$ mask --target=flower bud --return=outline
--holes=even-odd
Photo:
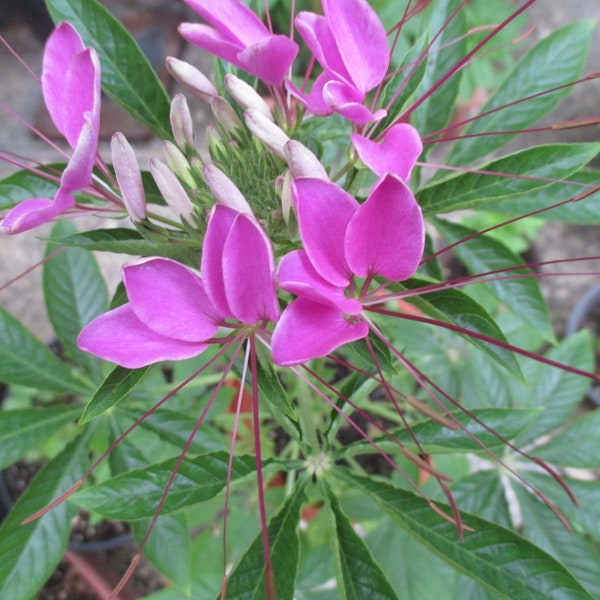
[[[163,150],[169,169],[182,181],[190,188],[196,188],[196,183],[192,174],[190,164],[179,148],[169,141],[165,141],[163,144]]]
[[[245,121],[249,130],[275,154],[285,160],[284,146],[290,139],[284,131],[260,112],[253,109],[249,109],[244,112]]]
[[[213,98],[217,97],[218,93],[215,87],[209,79],[195,67],[188,63],[173,57],[166,57],[166,67],[169,72],[175,79],[191,91],[190,92],[203,101],[208,102]]]
[[[211,108],[216,121],[228,132],[232,134],[235,134],[244,129],[243,124],[233,108],[224,98],[217,96],[210,101]]]
[[[193,125],[191,113],[185,97],[181,94],[176,94],[171,103],[170,116],[170,122],[175,141],[182,151],[190,150],[194,148],[193,133]]]
[[[239,78],[232,74],[227,74],[224,79],[226,87],[228,91],[240,107],[244,109],[253,109],[259,112],[272,121],[274,121],[270,107],[267,104],[254,88]]]
[[[292,173],[288,169],[284,175],[281,182],[281,205],[282,215],[285,223],[289,223],[289,218],[293,201],[291,186],[293,179]]]
[[[244,214],[254,216],[252,209],[241,192],[229,177],[214,165],[209,164],[204,166],[203,173],[205,181],[210,190],[215,197],[217,202]]]
[[[140,169],[133,149],[122,133],[118,132],[111,137],[111,155],[116,177],[122,196],[125,207],[132,220],[137,221],[141,221],[145,219],[146,215],[146,201]]]
[[[287,162],[293,177],[310,177],[328,180],[327,172],[314,153],[297,140],[290,140],[284,146],[284,156]]]
[[[194,212],[194,208],[183,187],[177,178],[167,165],[156,159],[150,160],[150,170],[157,185],[166,202],[177,215],[189,221]]]

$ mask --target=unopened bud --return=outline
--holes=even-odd
[[[214,165],[209,164],[204,166],[203,173],[205,181],[210,190],[215,197],[218,203],[225,205],[241,213],[254,216],[252,209],[241,192],[229,177]]]
[[[177,178],[167,165],[156,159],[150,160],[150,170],[155,181],[162,195],[167,203],[176,214],[182,218],[188,220],[194,212],[194,208],[183,187]]]
[[[274,120],[272,114],[271,109],[263,99],[252,86],[232,74],[227,74],[224,79],[227,90],[238,104],[244,109],[253,109],[259,112],[272,121]]]
[[[249,109],[244,112],[245,121],[249,130],[275,154],[285,160],[284,147],[290,139],[284,131],[261,113],[253,109]]]
[[[310,177],[328,180],[327,172],[314,153],[300,142],[296,140],[289,140],[284,147],[284,154],[290,170],[294,178],[303,177]]]
[[[292,193],[291,186],[293,179],[293,177],[290,171],[291,170],[287,170],[284,175],[281,182],[281,205],[282,215],[284,220],[286,224],[289,223],[289,218],[291,210],[292,204]]]
[[[193,121],[187,101],[183,94],[176,94],[171,103],[170,116],[170,122],[175,141],[182,151],[190,150],[194,148],[193,131]]]
[[[116,177],[122,196],[125,207],[132,220],[137,221],[141,221],[145,219],[146,215],[146,201],[140,169],[133,149],[123,134],[118,132],[111,137],[111,155]]]
[[[218,93],[215,87],[212,83],[205,75],[192,65],[186,62],[173,57],[166,57],[166,67],[172,77],[186,87],[195,96],[208,103],[213,98],[217,97]]]
[[[174,174],[190,188],[196,188],[196,183],[193,177],[190,164],[180,149],[171,142],[165,141],[163,144],[163,150],[166,161],[169,168]]]
[[[217,96],[210,101],[211,108],[216,121],[229,133],[235,134],[244,129],[243,124],[234,109],[224,98]]]

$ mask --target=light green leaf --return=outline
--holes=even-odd
[[[88,461],[87,449],[88,435],[84,433],[71,443],[39,472],[29,486],[16,502],[11,511],[0,527],[0,598],[14,600],[30,600],[49,577],[62,557],[66,549],[75,510],[65,502],[35,521],[26,525],[21,524],[23,520],[37,512],[70,488],[83,473]]]
[[[151,518],[155,512],[178,460],[174,458],[147,467],[118,475],[92,487],[78,492],[72,499],[78,503],[107,517],[122,520],[133,520]],[[229,456],[227,452],[216,452],[187,458],[183,462],[161,509],[161,514],[168,514],[210,499],[220,493],[226,487]],[[242,456],[234,458],[231,476],[232,483],[243,478],[255,470],[255,457]],[[123,502],[123,498],[127,498],[127,502]]]
[[[416,196],[426,216],[453,211],[485,207],[496,212],[505,200],[510,200],[533,193],[540,189],[548,188],[551,184],[573,174],[589,163],[600,152],[600,143],[582,143],[580,144],[556,144],[533,147],[507,155],[480,166],[476,171],[457,174],[435,181],[418,191]],[[583,191],[573,187],[573,195]]]
[[[482,113],[501,107],[507,107],[475,121],[464,131],[465,135],[487,132],[518,130],[526,128],[549,112],[572,90],[568,87],[550,94],[541,95],[521,103],[511,104],[521,99],[543,93],[550,89],[576,80],[580,75],[584,67],[594,21],[584,21],[570,24],[553,33],[541,41],[520,60],[482,109]],[[489,135],[462,139],[456,143],[447,159],[451,165],[467,164],[478,161],[484,156],[506,144],[515,135]]]
[[[102,68],[102,88],[110,98],[119,104],[141,123],[148,127],[158,137],[164,139],[172,139],[169,123],[170,100],[162,83],[135,41],[123,26],[96,0],[47,0],[47,6],[55,22],[68,21],[77,29],[85,44],[95,48],[99,55]]]
[[[73,374],[70,369],[30,332],[26,329],[11,315],[0,307],[0,380],[9,384],[14,384],[62,393],[87,394],[89,389],[82,380],[77,379]]]
[[[54,435],[64,425],[75,420],[80,412],[80,407],[56,406],[44,408],[32,408],[0,411],[0,446],[3,450],[0,454],[0,469],[13,463],[46,439]]]
[[[279,511],[270,521],[268,525],[268,533],[270,545],[275,593],[274,597],[278,600],[292,600],[294,596],[295,581],[299,557],[299,549],[298,526],[300,519],[301,507],[305,500],[305,493],[302,485],[297,485],[295,490],[287,499]],[[266,599],[265,582],[265,567],[262,534],[259,534],[228,578],[226,599],[235,600],[262,600]]]
[[[375,500],[382,509],[394,518],[395,522],[432,551],[457,569],[507,600],[591,600],[592,598],[565,568],[542,550],[515,533],[473,515],[463,515],[464,523],[475,530],[464,532],[464,539],[459,539],[455,526],[433,511],[424,499],[410,492],[380,481],[355,475],[344,469],[338,468],[330,472]],[[448,506],[437,503],[442,510],[450,511]]]
[[[136,385],[140,383],[152,367],[149,366],[133,370],[117,366],[111,372],[102,383],[86,407],[79,422],[80,424],[84,424],[88,422],[112,407],[129,395]]]
[[[342,511],[337,497],[329,491],[328,496],[330,505],[335,518],[337,538],[337,544],[346,600],[362,600],[366,598],[370,600],[397,600],[397,596],[379,566],[375,561],[370,551],[360,537],[354,530],[348,518]]]
[[[498,301],[507,307],[515,317],[536,328],[547,341],[554,341],[553,329],[546,303],[541,293],[537,280],[530,269],[524,268],[516,270],[513,268],[523,264],[523,260],[498,240],[484,235],[471,238],[476,232],[466,227],[440,219],[435,219],[435,227],[448,245],[465,240],[466,242],[457,244],[452,250],[467,267],[472,275],[500,271],[496,276],[492,276],[486,285],[491,289]],[[507,279],[494,279],[503,276],[512,277]],[[523,275],[532,275],[529,277],[518,277]]]
[[[14,173],[0,181],[0,210],[4,210],[9,209],[24,200],[32,198],[53,198],[58,188],[58,183],[32,173],[26,170],[22,170]],[[62,170],[66,166],[64,165],[54,165],[46,168],[50,173],[54,168]],[[54,176],[59,172],[57,171]]]
[[[43,264],[43,286],[45,303],[49,318],[57,336],[64,346],[68,354],[81,364],[94,379],[98,379],[101,375],[100,359],[79,349],[77,345],[77,338],[82,328],[108,308],[108,290],[96,261],[91,252],[76,248],[67,248]],[[53,227],[51,238],[59,238],[72,234],[77,230],[69,221],[60,221]],[[56,246],[50,244],[46,252],[46,257],[56,250]]]

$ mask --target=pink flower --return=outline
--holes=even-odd
[[[0,229],[7,233],[20,233],[50,221],[74,206],[73,192],[82,189],[90,183],[98,145],[100,105],[100,62],[94,49],[85,47],[77,31],[68,22],[63,22],[53,31],[45,46],[41,84],[45,104],[55,125],[74,151],[60,179],[60,185],[54,199],[42,198],[31,198],[14,207],[2,221]]]
[[[360,124],[383,118],[387,112],[380,110],[373,113],[363,104],[367,93],[381,83],[389,67],[389,51],[385,29],[376,13],[365,0],[322,0],[324,17],[308,12],[300,12],[294,20],[298,31],[324,71],[315,81],[309,94],[305,94],[288,81],[288,90],[301,100],[312,113],[323,116],[338,112],[353,122]]]
[[[250,9],[238,0],[221,0],[217,2],[206,0],[184,0],[187,4],[201,16],[210,25],[186,23],[182,23],[179,28],[181,35],[191,43],[213,54],[226,60],[271,85],[281,84],[298,52],[298,46],[288,37],[281,35],[274,35]]]
[[[409,178],[413,167],[423,148],[419,134],[414,127],[406,123],[401,123],[393,126],[386,132],[382,141],[378,143],[358,134],[351,134],[350,138],[358,155],[365,165],[371,169],[378,177],[388,173],[393,173],[406,182]]]
[[[203,246],[201,270],[202,276],[174,261],[163,258],[148,258],[123,268],[123,277],[129,302],[98,317],[83,329],[78,338],[80,348],[128,368],[136,368],[164,360],[179,360],[196,356],[217,340],[210,340],[221,326],[246,337],[249,325],[259,331],[270,321],[276,321],[279,316],[279,307],[275,291],[273,253],[267,237],[254,218],[222,205],[216,205],[211,213]]]
[[[344,344],[366,337],[369,330],[368,320],[363,315],[364,306],[377,301],[377,288],[371,289],[372,280],[377,275],[393,281],[401,281],[411,276],[417,268],[424,248],[424,223],[420,208],[407,186],[396,176],[389,174],[379,179],[368,198],[362,205],[335,184],[321,179],[301,178],[294,181],[293,193],[304,250],[293,251],[283,257],[278,270],[279,286],[298,296],[283,312],[272,335],[272,350],[274,362],[283,366],[299,364],[328,354]]]

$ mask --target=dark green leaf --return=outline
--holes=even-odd
[[[32,173],[26,170],[22,170],[14,173],[0,181],[0,210],[4,210],[9,209],[24,200],[32,198],[53,198],[58,188],[58,183]],[[58,169],[63,169],[66,165],[55,165],[57,170],[53,176],[60,176]],[[53,169],[47,166],[49,172]]]
[[[302,505],[305,500],[304,486],[298,485],[294,491],[287,499],[280,510],[270,521],[268,525],[268,532],[271,554],[275,592],[274,597],[278,600],[292,600],[294,596],[296,575],[299,558],[299,548],[298,527]],[[265,582],[265,566],[262,534],[259,534],[228,578],[226,599],[235,600],[262,600],[266,599]]]
[[[533,193],[540,189],[549,187],[551,183],[571,175],[589,163],[600,150],[600,144],[592,143],[558,144],[539,146],[522,150],[494,160],[479,167],[477,171],[458,174],[434,182],[418,191],[417,198],[426,215],[432,215],[459,210],[485,207],[490,210],[497,211],[504,201]],[[573,188],[573,196],[581,190]]]
[[[472,237],[476,232],[463,226],[436,218],[434,224],[446,243],[450,245],[463,240],[468,240],[455,246],[452,251],[467,267],[472,275],[476,275],[491,272],[500,271],[486,283],[493,292],[498,301],[508,308],[514,316],[523,321],[529,326],[533,326],[547,341],[554,341],[554,334],[547,306],[540,290],[537,280],[530,269],[525,268],[516,270],[513,268],[523,264],[523,260],[498,240],[485,235]],[[509,279],[494,279],[507,275]],[[523,275],[531,275],[527,277],[519,277]]]
[[[84,434],[71,443],[41,470],[15,504],[10,513],[0,527],[0,597],[9,600],[30,600],[51,574],[62,557],[66,548],[75,510],[65,502],[35,521],[26,525],[21,524],[23,520],[37,512],[70,488],[82,475],[88,460],[87,449],[88,435]]]
[[[329,491],[328,496],[331,508],[335,517],[338,549],[346,600],[362,600],[366,598],[374,600],[386,600],[398,598],[379,566],[375,561],[369,550],[358,534],[354,530],[348,518],[342,511],[335,495]]]
[[[96,380],[101,376],[99,358],[81,350],[77,347],[77,337],[84,326],[108,308],[108,291],[97,263],[90,252],[77,248],[67,248],[43,264],[43,289],[47,312],[57,337],[63,344],[68,354],[85,367],[88,373]],[[68,221],[61,221],[54,226],[51,237],[56,239],[75,233],[75,227]],[[56,250],[56,246],[50,244],[46,252],[46,257]]]
[[[107,517],[123,520],[133,520],[151,518],[155,512],[178,460],[174,458],[163,462],[116,476],[90,488],[77,493],[74,498],[78,503]],[[197,456],[189,457],[184,460],[162,507],[161,514],[167,514],[213,498],[226,488],[229,456],[227,452],[216,452]],[[255,457],[243,456],[234,458],[231,476],[232,483],[255,471]]]
[[[459,539],[455,526],[433,511],[424,499],[410,492],[380,481],[355,475],[344,469],[335,469],[332,473],[369,496],[403,528],[427,547],[457,569],[507,600],[559,600],[588,600],[592,598],[563,566],[535,545],[509,530],[470,514],[463,515],[464,523],[475,531],[465,531],[463,539]],[[448,506],[437,503],[440,508],[450,514]]]
[[[75,377],[69,368],[62,362],[43,344],[30,332],[21,325],[15,318],[0,307],[0,381],[10,384],[14,384],[62,393],[86,394],[90,391],[83,382]]]
[[[555,107],[558,102],[570,92],[570,88],[539,96],[518,104],[510,104],[523,98],[540,94],[550,89],[576,80],[580,75],[584,67],[591,33],[594,26],[592,20],[570,24],[546,37],[522,58],[482,109],[482,113],[501,107],[507,108],[476,120],[465,130],[464,134],[517,130],[526,128],[537,121]],[[447,160],[453,165],[466,164],[479,160],[484,156],[506,144],[515,135],[490,135],[462,139],[454,146]]]
[[[122,400],[140,383],[151,368],[151,366],[133,370],[117,366],[111,372],[102,383],[86,407],[80,419],[80,424],[84,424],[101,414],[115,405]]]
[[[119,104],[140,122],[149,128],[159,138],[168,139],[172,137],[169,125],[170,102],[167,94],[156,73],[130,34],[97,0],[47,0],[48,7],[55,22],[68,21],[78,30],[86,45],[94,47],[99,55],[102,68],[102,81],[103,89],[110,98]]]
[[[52,436],[64,425],[75,420],[80,412],[80,407],[56,406],[44,408],[34,408],[0,411],[0,446],[3,450],[0,454],[0,469],[10,465],[46,439]]]

